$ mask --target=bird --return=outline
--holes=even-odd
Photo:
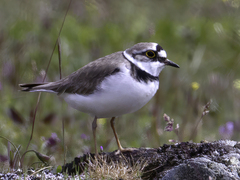
[[[129,48],[123,51],[119,51],[98,59],[89,63],[66,77],[54,82],[49,82],[25,84],[19,84],[22,91],[35,92],[44,92],[53,93],[65,100],[68,105],[77,110],[92,115],[94,118],[92,124],[93,139],[94,139],[95,154],[98,155],[96,138],[97,118],[111,118],[110,123],[118,146],[118,150],[122,152],[127,149],[122,147],[114,126],[115,118],[122,115],[132,113],[140,109],[153,98],[159,87],[159,75],[166,65],[179,68],[179,65],[169,60],[166,52],[158,43],[150,42],[142,42],[136,44]]]

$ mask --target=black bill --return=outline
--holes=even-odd
[[[174,66],[172,67],[180,68],[178,64],[177,66],[177,64],[173,62],[168,59],[167,58],[164,62],[165,65]]]

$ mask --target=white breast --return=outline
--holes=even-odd
[[[134,112],[141,108],[153,97],[157,90],[160,83],[157,81],[145,83],[146,82],[139,82],[134,79],[130,76],[130,70],[125,67],[118,73],[110,76],[105,79],[94,93],[90,95],[85,96],[76,94],[65,94],[67,93],[61,95],[68,104],[72,107],[82,112],[88,113],[98,117],[99,118],[103,118],[119,116],[125,114]]]

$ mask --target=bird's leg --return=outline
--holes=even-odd
[[[114,123],[115,117],[112,117],[111,122],[110,120],[112,130],[113,130],[114,135],[118,146],[118,148],[120,151],[124,151],[124,149],[121,145],[116,132],[115,130]]]
[[[98,156],[97,146],[96,135],[97,121],[97,117],[95,116],[93,121],[92,124],[92,128],[94,141],[95,151],[95,155]]]

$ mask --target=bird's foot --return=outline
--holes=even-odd
[[[117,154],[128,152],[132,152],[137,150],[137,148],[120,148],[122,149],[119,149],[114,153]]]

